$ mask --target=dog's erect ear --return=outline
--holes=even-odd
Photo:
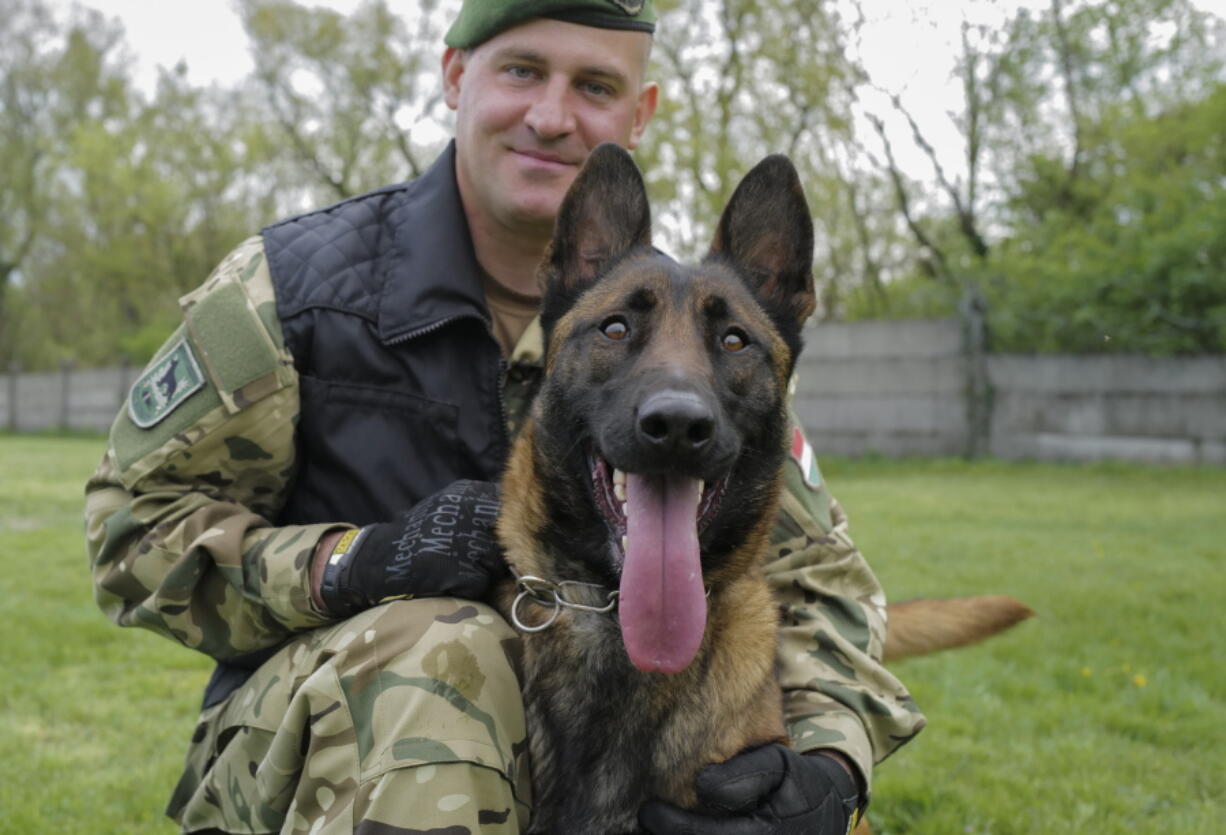
[[[611,264],[634,248],[651,246],[650,213],[643,178],[629,153],[615,143],[607,142],[599,145],[591,152],[570,188],[560,209],[546,262],[545,292],[572,299],[597,279]]]
[[[792,318],[796,325],[802,324],[814,310],[816,302],[812,272],[814,241],[813,225],[798,174],[786,156],[771,155],[755,166],[738,185],[721,218],[707,259],[725,259],[737,266],[763,301],[771,308]]]

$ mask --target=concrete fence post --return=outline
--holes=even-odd
[[[7,384],[7,424],[8,430],[15,433],[18,429],[18,381],[21,369],[20,363],[16,361],[11,361],[8,367]]]
[[[959,310],[962,327],[962,342],[965,367],[964,398],[967,431],[963,449],[964,457],[974,459],[989,454],[991,446],[991,428],[994,393],[989,376],[988,359],[990,343],[987,319],[987,301],[974,285],[967,287],[959,304]]]
[[[71,418],[71,404],[70,400],[71,384],[71,379],[74,363],[70,360],[61,362],[61,381],[59,407],[59,418],[58,425],[61,430],[66,430],[70,428]]]

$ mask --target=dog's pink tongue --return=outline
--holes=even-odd
[[[698,480],[626,474],[627,545],[620,586],[619,616],[624,643],[633,666],[645,672],[677,673],[687,667],[696,654],[703,637],[706,620],[706,600],[701,569],[697,529],[697,509],[700,497]]]

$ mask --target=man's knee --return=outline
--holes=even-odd
[[[322,663],[331,666],[353,702],[350,707],[360,713],[379,699],[414,696],[414,690],[448,694],[453,705],[458,699],[500,710],[521,708],[518,665],[519,637],[495,610],[483,604],[451,598],[430,598],[390,602],[368,610],[333,628],[318,648]],[[409,708],[424,707],[410,698]],[[391,694],[397,688],[407,688],[408,692]]]
[[[338,653],[330,661],[356,733],[361,782],[370,781],[390,769],[455,762],[473,764],[500,771],[513,786],[524,781],[523,744],[526,734],[517,664],[519,640],[514,631],[493,609],[481,604],[447,598],[390,602],[360,615],[341,626],[334,638]]]
[[[184,806],[172,802],[172,813],[185,824],[203,810],[201,823],[233,818],[201,800],[222,791],[222,774],[251,773],[250,785],[238,807],[265,810],[261,817],[291,811],[308,819],[361,820],[363,798],[376,786],[409,774],[428,774],[419,768],[455,764],[447,773],[495,774],[520,805],[530,803],[523,708],[516,662],[519,647],[516,634],[492,608],[467,601],[444,598],[391,602],[362,613],[342,623],[303,636],[267,662],[215,715],[201,725],[182,787]]]

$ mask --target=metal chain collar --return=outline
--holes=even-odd
[[[608,590],[605,605],[597,606],[577,602],[568,598],[568,589],[581,587],[606,591],[605,587],[597,584],[574,581],[555,582],[530,575],[516,575],[516,585],[520,590],[513,602],[510,615],[513,623],[519,630],[529,633],[541,632],[554,624],[563,608],[568,608],[602,614],[607,614],[616,608],[619,593],[617,590]],[[519,611],[521,604],[528,600],[552,611],[545,622],[536,626],[529,626],[520,618]]]

